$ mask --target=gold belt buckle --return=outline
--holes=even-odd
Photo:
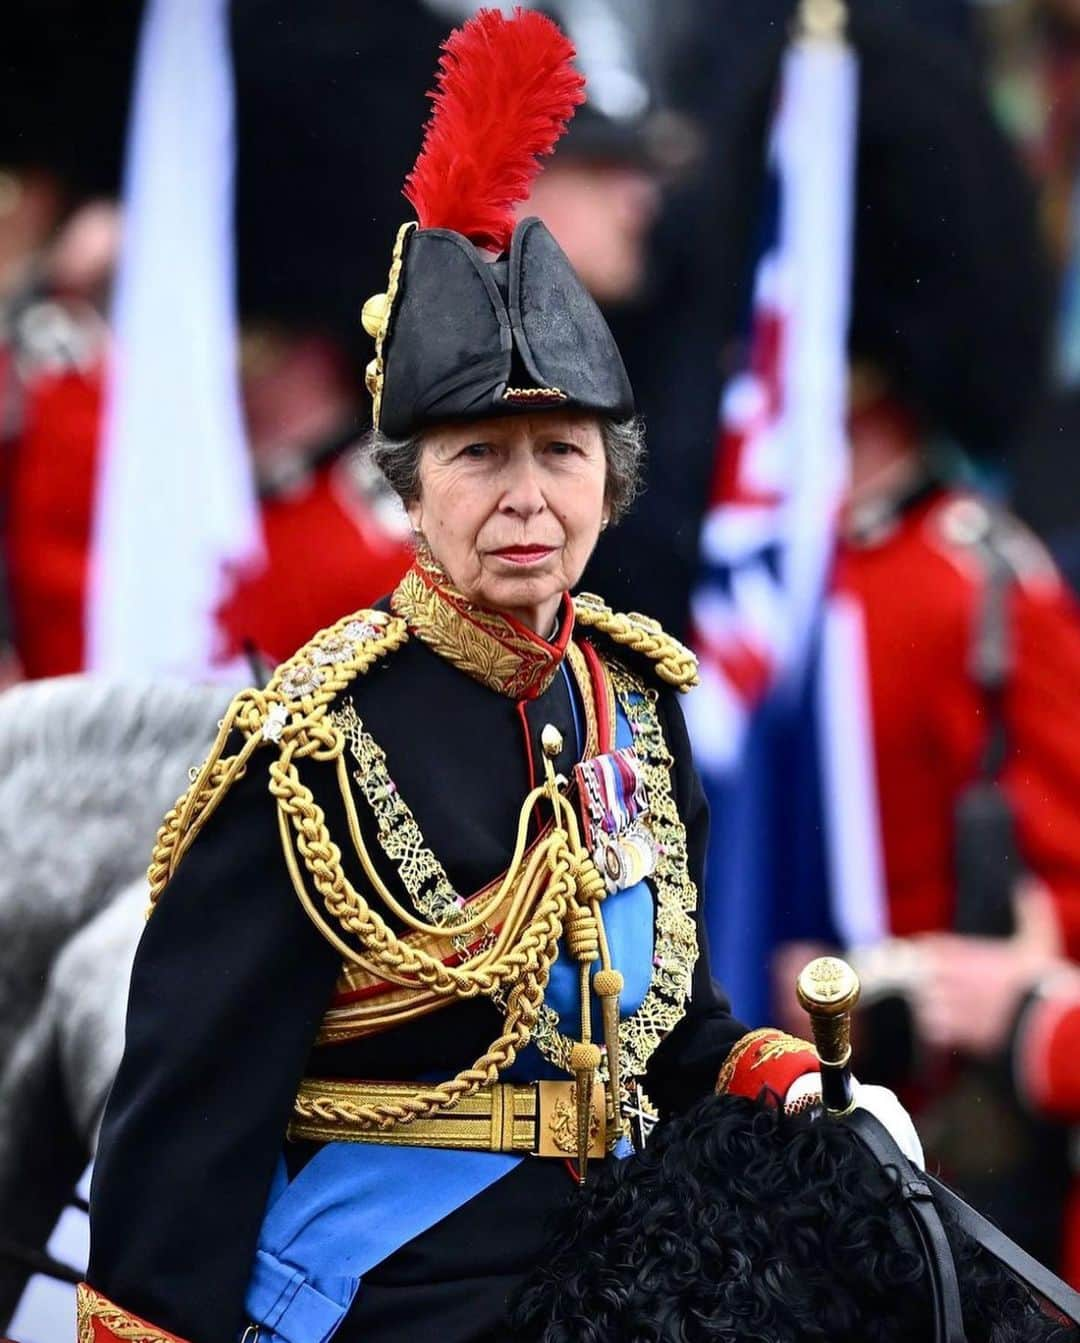
[[[540,1081],[536,1083],[538,1095],[538,1130],[536,1154],[541,1157],[577,1157],[576,1081]],[[596,1082],[592,1089],[589,1158],[605,1157],[607,1132],[605,1091],[602,1083]]]

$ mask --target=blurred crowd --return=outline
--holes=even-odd
[[[850,27],[862,61],[849,410],[852,481],[838,536],[837,574],[863,608],[888,918],[885,938],[850,950],[865,983],[855,1071],[898,1088],[916,1116],[930,1158],[1021,1241],[1080,1285],[1080,1200],[1073,1189],[1072,1125],[1080,1125],[1080,246],[1080,4],[1073,0],[851,0]],[[399,187],[416,154],[437,44],[474,6],[454,0],[234,0],[230,15],[236,114],[237,365],[264,540],[262,565],[238,575],[218,614],[223,660],[246,658],[258,674],[327,623],[389,591],[408,560],[408,529],[388,489],[357,450],[369,417],[359,302],[384,287],[389,244],[408,211]],[[651,440],[647,486],[627,522],[603,539],[585,582],[617,607],[647,611],[681,638],[695,640],[691,603],[706,503],[738,477],[716,425],[725,378],[745,360],[746,315],[776,67],[796,6],[789,0],[564,0],[547,6],[575,40],[590,97],[523,210],[543,217],[612,322]],[[8,0],[0,49],[0,651],[5,686],[83,672],[97,468],[108,393],[110,286],[124,238],[121,165],[142,6],[131,0]],[[772,964],[760,966],[790,1027],[792,971],[828,939],[793,900]],[[40,1251],[42,1217],[24,1218],[26,1191],[3,1167],[10,1150],[0,1140],[0,1226]],[[136,874],[154,822],[149,812],[126,839],[131,855],[81,905],[87,922]],[[74,1182],[92,1150],[98,1093],[66,1135],[64,1178]],[[19,985],[30,1021],[63,941],[54,929]],[[32,1267],[26,1256],[0,1267],[0,1324]],[[0,1057],[0,1097],[19,1080],[13,1040]],[[21,877],[0,878],[0,925]]]

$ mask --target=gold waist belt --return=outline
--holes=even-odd
[[[560,1158],[577,1155],[575,1081],[543,1081],[523,1084],[495,1083],[461,1099],[453,1108],[386,1128],[373,1127],[361,1118],[363,1110],[378,1104],[395,1104],[414,1098],[421,1089],[418,1084],[320,1079],[305,1079],[301,1084],[287,1136],[321,1142],[336,1141],[517,1153]],[[604,1088],[599,1082],[593,1086],[589,1157],[603,1157],[608,1146]]]

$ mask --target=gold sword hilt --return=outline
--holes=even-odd
[[[838,957],[824,956],[809,962],[796,979],[796,994],[800,1004],[810,1017],[813,1036],[821,1067],[822,1099],[826,1112],[835,1117],[847,1114],[854,1108],[850,1069],[851,1050],[850,1037],[852,1012],[859,998],[860,986],[858,976],[848,963]]]

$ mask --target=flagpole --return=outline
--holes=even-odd
[[[796,37],[800,40],[822,40],[836,42],[843,41],[846,33],[847,19],[847,8],[844,0],[801,0],[796,17]]]
[[[701,540],[703,566],[692,599],[695,641],[702,654],[702,687],[686,706],[691,733],[717,821],[706,904],[715,965],[741,1011],[755,1021],[765,1018],[762,961],[788,931],[774,917],[795,888],[808,910],[805,925],[832,930],[832,885],[839,876],[842,912],[873,889],[873,844],[851,836],[873,804],[852,813],[846,757],[822,779],[817,742],[838,724],[835,717],[823,726],[810,699],[822,663],[821,629],[829,601],[838,514],[848,485],[847,356],[857,136],[858,62],[846,35],[849,14],[841,0],[803,0],[793,11],[791,38],[782,59],[767,152],[770,187],[754,281],[751,357],[724,390],[721,408],[721,453]],[[802,761],[800,810],[774,806],[775,770]],[[807,811],[823,808],[815,833],[825,837],[820,855],[799,828]],[[829,690],[842,690],[845,678],[833,677]],[[832,830],[836,820],[844,822],[834,844]]]
[[[872,945],[886,935],[888,926],[880,832],[880,808],[874,771],[874,750],[863,614],[856,601],[843,594],[833,593],[826,599],[823,615],[817,705],[822,732],[819,746],[831,912],[836,930],[846,946]],[[808,55],[848,49],[848,11],[845,0],[800,0],[794,24],[794,40]]]
[[[785,532],[789,570],[788,590],[791,612],[804,614],[818,609],[832,565],[835,521],[848,481],[849,451],[846,439],[847,353],[854,219],[854,190],[858,105],[857,57],[846,38],[847,10],[843,0],[802,0],[796,13],[796,32],[782,63],[780,108],[774,131],[775,152],[783,185],[780,229],[788,321],[782,372],[787,397],[779,428],[789,453]],[[813,624],[796,616],[789,629],[784,661],[791,673],[788,684],[799,685]]]
[[[226,0],[149,0],[142,23],[126,156],[123,236],[111,316],[116,343],[110,365],[94,513],[91,576],[86,624],[89,669],[111,675],[207,676],[216,661],[218,637],[214,614],[227,592],[229,571],[260,556],[261,527],[238,381],[233,237],[234,97]]]

